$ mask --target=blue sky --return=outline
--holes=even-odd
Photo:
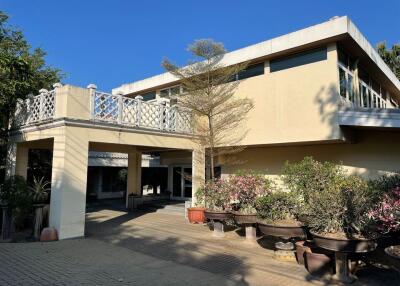
[[[85,87],[89,83],[96,83],[100,90],[107,91],[124,83],[135,81],[164,72],[160,63],[165,56],[179,64],[183,64],[190,58],[185,47],[194,40],[201,38],[211,38],[224,43],[226,48],[230,51],[315,24],[325,21],[335,15],[348,15],[373,45],[385,39],[389,45],[400,42],[399,18],[400,0],[368,1],[349,0],[291,1],[237,1],[233,0],[171,1],[85,0],[51,0],[32,1],[16,0],[0,0],[0,9],[6,12],[11,18],[11,23],[23,30],[28,41],[35,47],[40,47],[48,52],[47,61],[50,65],[60,68],[68,75],[63,82]]]

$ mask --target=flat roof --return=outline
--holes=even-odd
[[[400,82],[391,70],[381,58],[374,48],[362,34],[348,16],[334,17],[328,21],[312,26],[281,36],[236,50],[225,54],[221,61],[222,65],[231,65],[263,58],[274,55],[290,51],[303,47],[333,39],[347,36],[352,38],[366,54],[370,58],[400,94]],[[131,83],[127,83],[113,89],[111,93],[121,92],[126,95],[173,84],[180,79],[168,72],[161,74]]]

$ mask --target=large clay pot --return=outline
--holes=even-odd
[[[375,250],[377,245],[374,239],[344,239],[328,237],[311,232],[314,241],[317,246],[326,249],[338,252],[347,253],[364,253],[369,252]]]
[[[194,224],[197,223],[203,223],[206,221],[204,211],[205,213],[205,208],[199,207],[192,207],[187,209],[188,214],[188,218],[189,222]]]
[[[232,214],[228,212],[224,211],[215,211],[206,209],[204,213],[205,214],[205,218],[209,220],[222,221],[224,221],[232,218]]]
[[[47,242],[54,241],[58,240],[58,237],[56,229],[52,227],[48,227],[43,229],[40,237],[40,241],[43,242]]]
[[[232,212],[233,217],[236,223],[239,224],[254,224],[256,223],[256,219],[257,215],[255,214],[243,214],[239,212]]]
[[[304,238],[306,237],[306,233],[304,227],[304,226],[285,225],[281,225],[267,224],[261,221],[258,221],[258,226],[261,232],[265,235],[269,235],[278,237],[287,238],[285,239],[296,237]]]

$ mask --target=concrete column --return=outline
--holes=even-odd
[[[142,157],[142,153],[137,151],[138,152],[129,153],[128,156],[128,166],[127,187],[127,193],[126,204],[128,208],[128,197],[130,194],[134,194],[141,195],[141,173]]]
[[[27,176],[28,160],[29,148],[26,146],[12,142],[8,144],[7,150],[6,171],[6,177],[8,178],[14,175],[18,175],[24,177],[26,180]]]
[[[196,203],[196,199],[195,195],[197,190],[204,184],[205,180],[205,153],[204,148],[199,147],[198,149],[193,150],[192,155],[192,205],[193,207]]]
[[[86,199],[87,172],[88,164],[88,141],[80,136],[72,134],[72,130],[69,130],[67,126],[61,133],[54,138],[53,153],[51,192],[50,212],[49,221],[50,227],[54,227],[57,231],[59,239],[64,239],[84,236]]]

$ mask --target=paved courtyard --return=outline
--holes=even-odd
[[[330,285],[328,281],[323,282],[315,280],[300,266],[295,263],[275,261],[272,257],[274,251],[263,248],[258,244],[250,244],[235,231],[228,232],[225,239],[213,238],[206,225],[191,225],[185,222],[184,217],[170,214],[141,212],[129,213],[114,207],[89,210],[87,215],[86,238],[60,241],[51,243],[0,243],[0,285],[272,285]],[[368,269],[357,273],[360,279],[354,285],[399,285],[400,277],[396,272],[376,268],[372,271]]]

